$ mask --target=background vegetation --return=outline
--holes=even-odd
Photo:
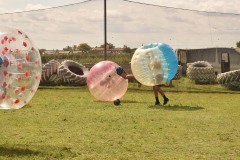
[[[104,56],[105,57],[103,53],[95,53],[91,51],[92,49],[93,48],[104,48],[105,46],[103,43],[102,45],[93,47],[91,46],[86,43],[81,43],[77,45],[67,46],[63,48],[63,51],[69,51],[69,54],[60,54],[62,53],[56,54],[42,54],[47,49],[39,49],[42,59],[42,63],[46,63],[51,60],[54,59],[60,60],[69,59],[73,60],[77,62],[85,64],[90,63],[92,64],[104,60]],[[115,62],[119,64],[128,64],[131,60],[132,56],[134,53],[136,49],[137,48],[130,48],[129,46],[125,45],[121,48],[123,48],[123,52],[119,54],[113,53],[107,53],[107,60],[110,60]],[[111,43],[107,43],[107,48],[112,49],[117,48]],[[237,42],[236,43],[236,47],[240,48],[240,41],[239,41]],[[74,51],[79,53],[71,53],[71,51]]]
[[[71,53],[67,54],[45,54],[41,55],[42,61],[42,63],[46,63],[51,60],[53,59],[62,61],[62,60],[66,59],[70,59],[82,64],[86,64],[90,63],[92,64],[97,63],[104,60],[104,54],[98,53],[93,53],[89,52],[91,53],[83,53],[75,54]],[[119,54],[107,54],[107,60],[110,60],[118,64],[129,64],[129,63],[131,60],[133,54],[129,53],[123,53]]]
[[[236,45],[239,49],[240,47],[240,41],[238,41],[237,43],[236,41]]]

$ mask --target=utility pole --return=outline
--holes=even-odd
[[[106,14],[107,9],[106,0],[104,0],[104,60],[107,60],[107,12]]]

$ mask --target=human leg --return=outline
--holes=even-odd
[[[172,80],[170,80],[170,84],[169,85],[170,87],[174,87],[173,82],[172,84]]]
[[[155,98],[156,102],[155,100],[155,105],[159,105],[160,103],[159,99],[158,98],[158,86],[153,86],[153,90]]]
[[[155,86],[155,90],[160,93],[163,98],[164,98],[164,102],[163,105],[167,104],[169,100],[166,96],[162,89],[161,90],[160,86]]]
[[[168,86],[170,87],[174,87],[173,82],[172,84],[172,80],[170,80]]]

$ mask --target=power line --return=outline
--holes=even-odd
[[[31,10],[24,11],[12,12],[4,13],[0,13],[0,15],[7,15],[12,14],[25,13],[39,11],[49,10],[54,9],[61,8],[65,7],[72,6],[88,2],[92,1],[94,0],[85,0],[85,1],[73,3],[64,5],[57,6],[46,8]]]
[[[134,3],[138,4],[151,6],[163,8],[172,9],[181,10],[195,12],[208,13],[223,14],[234,15],[238,15],[239,17],[240,13],[232,13],[220,12],[206,11],[196,10],[183,8],[173,7],[166,6],[154,4],[139,2],[128,0],[123,0],[121,1],[131,2],[129,3]]]
[[[171,9],[181,10],[194,12],[209,13],[222,14],[235,15],[239,16],[240,14],[240,13],[235,13],[219,12],[208,11],[196,10],[183,8],[177,7],[172,7],[160,5],[147,3],[133,1],[131,0],[121,0],[123,1],[133,3],[144,5],[152,6],[157,7]],[[72,6],[88,2],[93,1],[95,0],[85,0],[85,1],[74,3],[63,5],[46,8],[33,10],[22,11],[14,12],[0,13],[0,15],[5,15],[14,14],[23,13],[39,11],[49,10],[54,9],[61,8],[65,7]]]

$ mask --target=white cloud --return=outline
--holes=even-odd
[[[174,0],[168,1],[170,0],[132,0],[132,1],[145,3],[159,5],[171,7],[181,8],[186,9],[203,11],[218,12],[236,13],[240,13],[239,7],[240,5],[240,1],[238,0],[231,0],[233,1],[225,0],[197,0],[199,1],[193,0]]]
[[[166,8],[149,6],[121,1],[122,0],[110,0],[107,6],[108,10],[107,15],[107,29],[108,41],[119,47],[126,45],[133,47],[137,47],[143,43],[156,42],[163,42],[168,43],[175,48],[189,48],[216,46],[234,46],[239,39],[240,32],[238,28],[240,28],[239,16],[215,14],[211,14]],[[31,37],[40,48],[44,48],[51,49],[56,48],[61,49],[66,46],[85,42],[93,46],[101,45],[104,41],[103,18],[103,1],[93,1],[82,4],[55,9],[40,11],[29,12],[20,14],[4,15],[0,15],[0,20],[3,24],[23,30]],[[239,2],[231,6],[234,0],[227,4],[224,0],[217,1],[211,0],[198,1],[194,0],[177,1],[161,0],[144,0],[148,3],[152,3],[174,7],[201,10],[218,11],[231,12],[236,10],[236,6]],[[36,1],[32,1],[20,8],[10,8],[13,10],[34,10],[43,8],[47,8],[52,5],[43,0],[42,3]],[[0,8],[0,12],[8,12],[11,10],[4,8]],[[15,0],[8,0],[12,2]]]
[[[50,8],[50,6],[46,6],[41,4],[27,4],[25,8],[25,10],[34,10],[41,9]]]

